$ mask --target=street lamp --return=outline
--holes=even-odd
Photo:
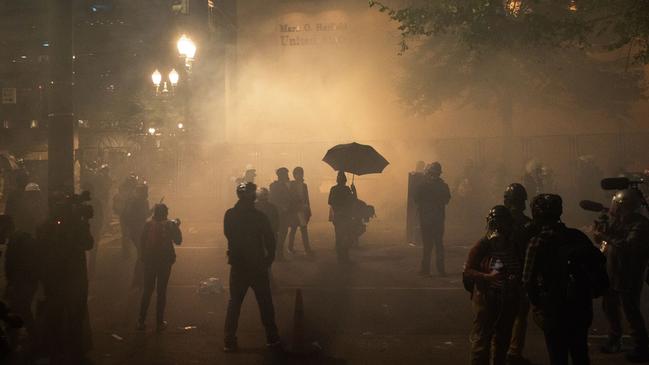
[[[197,48],[194,42],[190,38],[183,34],[177,42],[177,49],[180,55],[185,57],[185,66],[189,69],[191,66],[191,62],[194,58]]]
[[[162,79],[162,76],[158,69],[157,69],[152,73],[151,78],[151,79],[156,88],[156,95],[159,91],[159,87]]]
[[[172,86],[172,89],[177,85],[179,80],[179,76],[178,72],[174,69],[172,69],[169,73],[168,77],[170,82]]]

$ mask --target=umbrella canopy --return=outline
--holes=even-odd
[[[323,161],[330,165],[335,171],[341,171],[358,175],[362,175],[376,173],[381,173],[389,163],[383,156],[381,156],[372,146],[359,144],[354,142],[349,144],[341,144],[334,147],[327,151],[326,155],[324,156]]]

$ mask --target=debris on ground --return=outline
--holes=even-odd
[[[224,291],[224,287],[220,279],[215,277],[211,277],[206,280],[199,283],[198,293],[203,295],[218,294],[222,294]]]

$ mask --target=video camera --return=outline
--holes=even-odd
[[[617,177],[613,178],[606,178],[601,180],[601,185],[602,189],[607,190],[622,190],[631,189],[637,192],[640,199],[641,204],[649,213],[649,206],[646,200],[642,191],[639,187],[642,184],[646,183],[645,179],[641,178],[633,180],[626,177]]]

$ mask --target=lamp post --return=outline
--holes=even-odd
[[[197,50],[196,44],[188,37],[184,34],[178,39],[177,44],[177,49],[179,54],[185,58],[185,66],[188,72],[190,72],[192,63]]]
[[[177,86],[179,80],[179,76],[178,72],[174,69],[172,69],[169,73],[168,78],[171,84],[172,88],[172,90],[175,90],[176,84]]]
[[[152,73],[151,78],[151,79],[156,89],[156,95],[159,94],[159,87],[161,83],[162,79],[162,76],[158,69],[157,69]]]

